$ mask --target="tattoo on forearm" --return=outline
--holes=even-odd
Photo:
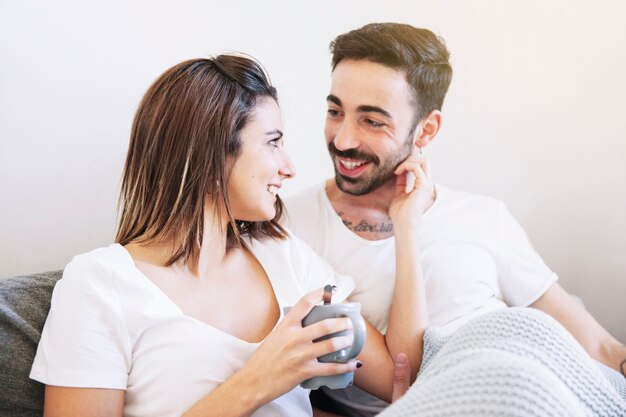
[[[384,233],[389,233],[393,231],[393,224],[384,222],[372,224],[363,219],[359,223],[355,224],[354,222],[347,220],[343,218],[342,213],[338,213],[342,220],[345,226],[349,228],[352,232],[361,232]]]

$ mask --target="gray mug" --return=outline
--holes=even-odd
[[[336,304],[327,304],[315,306],[303,320],[301,324],[305,327],[325,319],[347,317],[351,319],[353,326],[353,334],[354,338],[353,343],[350,347],[323,355],[317,358],[319,362],[332,362],[345,363],[354,358],[360,353],[365,342],[366,334],[366,329],[365,322],[360,313],[361,307],[360,303],[340,303]],[[324,376],[317,376],[303,381],[300,385],[306,389],[317,389],[321,386],[325,386],[332,389],[344,388],[353,384],[354,372],[349,372],[344,374]],[[327,335],[313,341],[318,342],[333,337],[346,335],[350,331],[342,331]],[[284,307],[284,313],[287,314],[292,307]]]

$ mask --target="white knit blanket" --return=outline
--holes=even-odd
[[[498,416],[525,417],[626,416],[626,403],[584,350],[566,330],[550,316],[531,308],[508,308],[481,316],[469,322],[444,341],[435,331],[429,330],[426,335],[424,360],[417,380],[402,398],[378,416],[382,417],[441,417]]]

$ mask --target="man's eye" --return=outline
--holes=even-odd
[[[327,113],[328,113],[329,116],[334,117],[338,116],[340,112],[334,109],[328,109]]]
[[[373,127],[381,127],[385,125],[382,123],[380,123],[370,119],[366,119],[366,123],[367,123]]]

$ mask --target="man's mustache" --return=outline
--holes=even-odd
[[[379,166],[379,158],[375,155],[365,153],[360,151],[356,149],[350,149],[342,151],[338,150],[335,146],[332,140],[328,145],[328,149],[330,154],[336,156],[347,159],[360,160],[372,163]]]

